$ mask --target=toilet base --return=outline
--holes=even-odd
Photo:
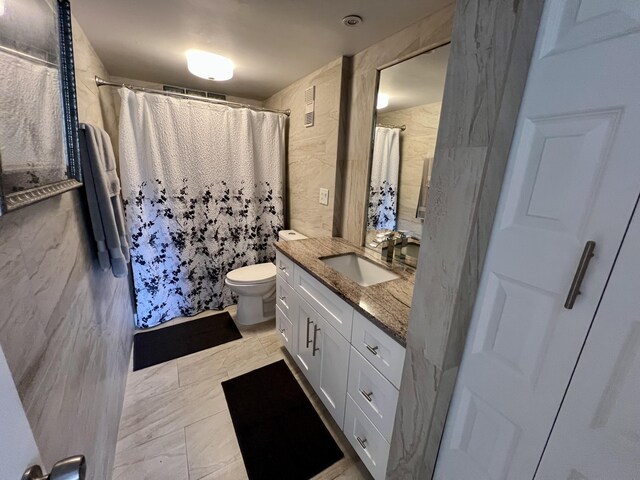
[[[270,298],[266,298],[258,296],[250,296],[240,295],[238,299],[236,322],[242,325],[252,325],[272,320],[275,318],[275,295],[271,295]]]

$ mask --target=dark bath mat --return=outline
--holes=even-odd
[[[286,364],[282,360],[221,383],[223,388],[246,469],[250,480],[284,479],[289,480],[307,480],[341,459],[343,454]],[[212,441],[215,435],[212,431]]]
[[[138,333],[134,335],[134,353],[133,370],[135,371],[213,347],[242,338],[240,333],[228,312],[223,312],[161,329]]]

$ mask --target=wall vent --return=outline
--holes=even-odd
[[[305,90],[305,104],[304,123],[305,127],[312,127],[314,124],[315,98],[315,86],[311,86]]]

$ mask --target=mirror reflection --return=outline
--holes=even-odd
[[[368,208],[366,245],[371,248],[378,249],[387,260],[395,258],[414,265],[416,261],[430,182],[449,52],[448,44],[387,68],[380,72],[377,99],[376,125],[374,135]]]
[[[0,4],[0,157],[2,168],[2,185],[5,195],[57,182],[67,178],[67,167],[65,154],[59,60],[58,5],[55,0],[2,0]]]

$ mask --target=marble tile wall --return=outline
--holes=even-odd
[[[375,94],[377,86],[378,70],[450,41],[455,4],[452,0],[418,22],[357,54],[352,59],[352,68],[348,120],[349,128],[345,161],[342,167],[342,213],[340,235],[351,242],[362,245],[364,241],[366,204],[368,200],[368,187],[370,172],[370,163],[371,143],[375,109]]]
[[[88,236],[88,222],[82,190],[75,190],[0,217],[0,341],[46,468],[63,457],[79,453],[86,454],[89,467],[88,478],[108,479],[113,461],[132,339],[133,317],[128,279],[115,279],[110,272],[101,272],[96,263],[95,252]],[[100,93],[92,80],[95,73],[107,78],[107,73],[75,20],[73,24],[79,114],[80,120],[102,126],[113,135],[116,125],[111,94]]]
[[[343,153],[345,121],[341,121],[346,100],[344,89],[348,72],[348,59],[339,58],[294,83],[266,100],[263,106],[276,109],[290,109],[288,141],[288,168],[287,203],[289,228],[295,229],[308,236],[330,236],[336,233],[338,215],[341,213],[340,203],[341,197],[336,199],[336,195],[341,189],[337,174]],[[315,99],[315,116],[314,125],[308,128],[304,126],[305,90],[312,85],[316,86]],[[325,206],[318,202],[319,191],[321,187],[329,189],[329,204]]]
[[[407,349],[387,473],[390,478],[431,478],[463,349],[499,195],[517,116],[526,81],[544,0],[521,1],[513,0],[458,0],[437,144],[407,337]]]
[[[392,125],[406,125],[406,130],[401,132],[400,151],[400,164],[398,214],[398,229],[411,231],[420,234],[422,230],[422,220],[416,217],[416,213],[425,164],[429,171],[428,177],[429,179],[434,156],[441,106],[441,102],[433,103],[390,112],[379,112],[377,116],[377,122]]]

